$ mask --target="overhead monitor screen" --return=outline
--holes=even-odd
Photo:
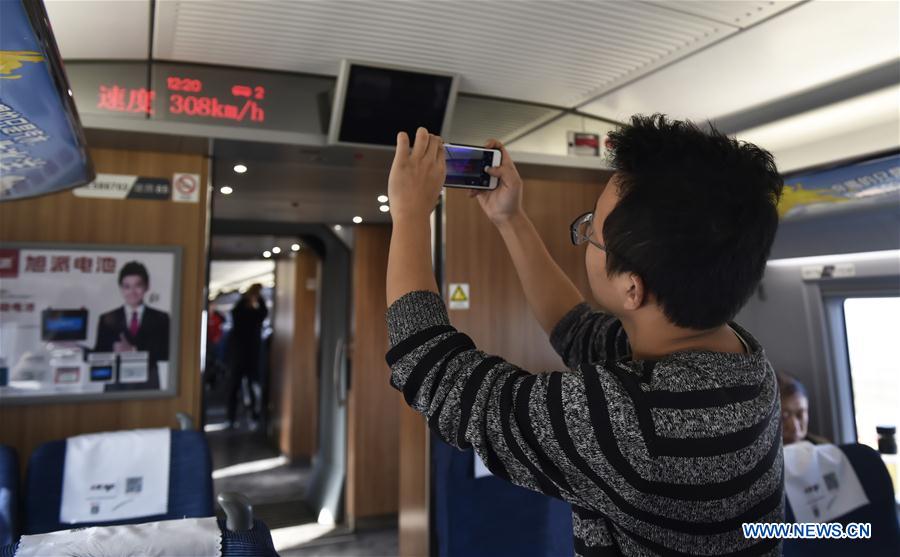
[[[329,136],[330,143],[343,143],[390,146],[395,145],[397,131],[405,131],[413,137],[417,128],[423,126],[433,133],[443,134],[455,97],[455,76],[370,66],[353,63],[345,63],[339,81]]]

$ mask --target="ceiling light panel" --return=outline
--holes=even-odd
[[[785,172],[872,153],[896,149],[900,138],[900,86],[895,86],[786,118],[758,127],[738,132],[736,138],[762,146],[772,153],[781,172]]]
[[[336,76],[342,58],[396,64],[461,74],[461,91],[570,107],[738,31],[740,27],[657,5],[635,2],[489,2],[466,0],[440,3],[439,11],[433,2],[373,1],[353,0],[334,2],[197,2],[183,1],[156,2],[154,57],[162,59],[262,68]],[[460,29],[477,40],[461,39]]]
[[[45,0],[45,5],[60,52],[64,60],[87,59],[105,60],[148,59],[148,43],[150,16],[150,0],[138,0],[113,2],[106,0]]]
[[[460,96],[455,107],[449,138],[451,142],[470,145],[482,145],[488,138],[495,138],[506,141],[560,114],[560,110],[534,105],[500,100]]]
[[[649,3],[665,8],[687,13],[722,23],[740,27],[746,27],[774,14],[798,2],[788,1],[748,1],[732,0],[724,1],[720,0],[706,1],[675,2],[668,0],[666,1],[654,1]]]
[[[900,40],[900,2],[833,2],[813,1],[803,3],[718,44],[582,106],[581,110],[595,115],[622,121],[632,114],[661,112],[676,118],[699,120],[713,119],[820,87],[859,72],[897,59]],[[672,3],[680,8],[690,2]]]

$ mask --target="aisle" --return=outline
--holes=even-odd
[[[305,494],[312,473],[308,462],[290,462],[270,446],[262,433],[243,430],[228,430],[212,427],[206,433],[212,454],[214,487],[216,493],[234,491],[246,495],[252,502],[255,516],[265,522],[271,530],[276,549],[282,557],[395,557],[398,553],[397,525],[394,519],[372,521],[360,524],[354,533],[342,526],[332,527],[318,525],[313,509],[305,502]]]

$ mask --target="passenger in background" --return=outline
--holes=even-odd
[[[249,287],[232,310],[233,325],[229,337],[229,345],[231,356],[231,381],[228,392],[228,419],[232,428],[235,424],[238,399],[241,398],[241,384],[246,377],[249,394],[251,415],[254,421],[258,420],[258,414],[256,410],[256,399],[253,385],[258,379],[258,371],[260,356],[262,325],[268,315],[266,304],[262,296],[262,284],[255,283]]]
[[[210,304],[209,311],[208,328],[207,332],[208,336],[208,343],[216,347],[222,338],[222,327],[226,320],[226,317],[217,308],[216,304]]]
[[[227,321],[226,317],[217,307],[216,303],[211,303],[208,310],[206,364],[204,372],[204,381],[210,388],[214,388],[219,378],[227,373],[225,370],[227,369],[226,363],[222,357],[222,347],[224,343],[224,334],[223,327]]]
[[[780,394],[782,415],[782,429],[783,443],[786,445],[803,441],[808,441],[814,444],[831,443],[826,439],[808,433],[808,415],[809,405],[808,396],[804,385],[792,376],[779,372],[777,376]]]

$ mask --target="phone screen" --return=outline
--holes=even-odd
[[[494,151],[455,145],[445,145],[447,174],[445,184],[451,185],[489,188],[491,177],[483,169],[492,166]]]

